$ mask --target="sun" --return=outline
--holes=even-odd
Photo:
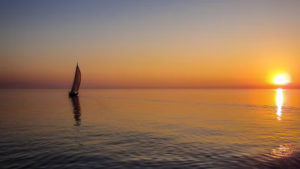
[[[286,85],[290,83],[291,79],[289,75],[287,74],[279,74],[275,76],[273,82],[274,84],[281,85]]]

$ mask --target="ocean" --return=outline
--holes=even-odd
[[[267,168],[299,169],[300,163],[300,90],[268,89],[223,90],[219,89],[101,89],[97,90],[89,89],[82,89],[78,97],[68,98],[68,90],[60,90],[2,89],[0,93],[0,165],[2,169],[41,169],[45,168],[56,169],[70,168],[75,169],[112,168],[206,168],[228,169]]]

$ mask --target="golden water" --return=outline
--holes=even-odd
[[[300,100],[300,90],[287,90],[283,89],[267,90],[124,90],[81,90],[80,97],[72,99],[68,98],[66,90],[0,90],[0,165],[5,168],[153,168],[281,168],[299,168],[300,164]]]

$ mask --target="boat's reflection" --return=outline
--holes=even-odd
[[[75,123],[74,126],[80,126],[81,124],[81,111],[79,97],[77,96],[72,96],[74,97],[70,97],[72,101],[73,111]]]
[[[277,119],[280,120],[281,120],[282,112],[282,108],[284,101],[284,93],[283,89],[279,88],[277,89],[276,90],[276,102],[277,110],[276,115],[277,113]]]

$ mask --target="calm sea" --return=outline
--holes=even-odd
[[[0,90],[0,169],[16,169],[21,168],[36,169],[48,168],[55,169],[70,168],[74,169],[109,168],[222,168],[226,169],[231,168],[241,169],[248,168],[281,168],[286,169],[293,168],[300,169],[300,90],[288,90],[277,89],[273,90],[81,90],[80,96],[72,99],[68,97],[66,90]]]

